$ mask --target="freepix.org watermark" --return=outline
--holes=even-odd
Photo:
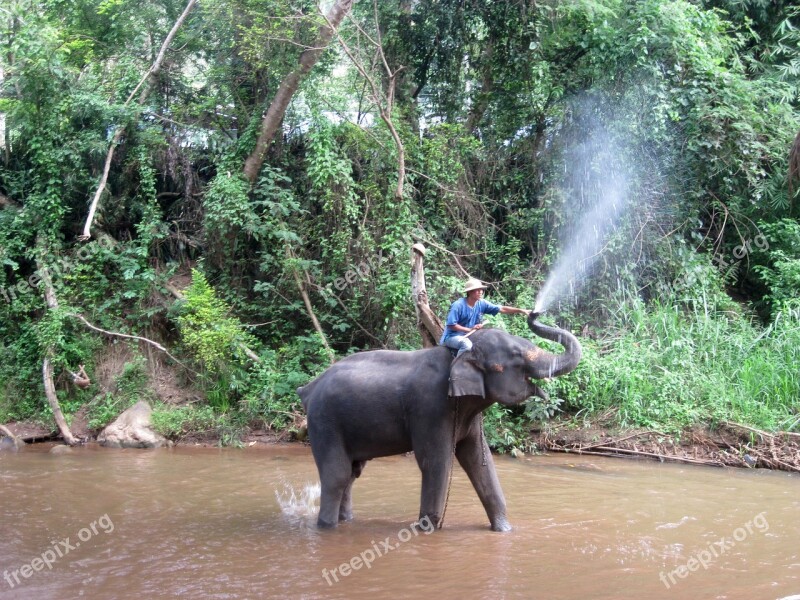
[[[732,533],[732,537],[723,537],[709,545],[707,549],[702,550],[695,555],[689,558],[685,564],[679,566],[668,573],[660,572],[659,578],[667,589],[676,584],[678,580],[687,578],[689,574],[698,570],[701,566],[706,570],[714,559],[722,556],[734,547],[738,542],[742,542],[756,532],[763,533],[769,530],[769,524],[765,516],[766,512],[761,512],[743,526],[738,528]]]
[[[769,248],[769,243],[767,239],[760,231],[753,239],[745,241],[732,250],[731,256],[726,256],[721,253],[717,253],[712,256],[712,263],[716,266],[717,270],[724,274],[729,269],[736,266],[746,257],[756,249],[766,252]],[[698,276],[692,270],[682,275],[676,282],[672,284],[672,288],[677,291],[681,291],[692,286],[697,282]]]
[[[75,550],[83,543],[87,542],[101,533],[109,534],[114,531],[114,525],[107,513],[87,526],[77,531],[77,540],[73,542],[69,536],[60,541],[51,542],[52,547],[47,549],[39,556],[18,568],[13,570],[4,570],[3,577],[11,589],[22,583],[24,579],[28,579],[35,573],[41,571],[46,567],[49,571],[57,561],[68,555],[70,551]]]
[[[342,291],[357,280],[360,279],[364,280],[375,276],[384,265],[386,263],[396,258],[396,252],[386,255],[380,254],[364,259],[356,265],[352,263],[349,267],[341,276],[336,278],[325,286],[329,292],[334,288],[339,291]],[[406,242],[416,240],[423,240],[427,237],[425,231],[420,227],[415,227],[412,231],[404,236]]]
[[[377,558],[384,556],[404,543],[419,535],[420,530],[427,535],[431,534],[436,528],[427,515],[425,517],[398,532],[397,537],[398,542],[393,544],[391,537],[387,537],[378,544],[373,540],[371,540],[372,547],[365,550],[330,571],[326,568],[322,569],[322,576],[330,587],[335,582],[339,583],[339,577],[346,577],[365,566],[368,570]]]
[[[17,300],[17,296],[27,293],[38,288],[46,277],[52,279],[66,275],[76,267],[79,262],[86,261],[102,249],[111,250],[115,247],[110,239],[104,237],[98,239],[96,243],[85,245],[80,248],[76,254],[75,259],[61,258],[50,263],[33,272],[27,279],[21,279],[17,283],[6,288],[0,287],[0,298],[9,304]]]

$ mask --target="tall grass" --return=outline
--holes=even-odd
[[[647,305],[637,300],[630,301],[618,314],[618,325],[600,340],[585,340],[585,357],[573,376],[555,381],[556,392],[567,400],[566,406],[574,411],[584,410],[590,414],[615,407],[620,425],[658,428],[665,431],[678,431],[690,425],[730,420],[768,430],[799,428],[800,408],[800,308],[785,308],[766,328],[741,310],[731,310],[728,302],[723,308],[704,297],[699,300],[662,302]]]

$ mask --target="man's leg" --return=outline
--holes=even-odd
[[[452,336],[445,340],[444,345],[450,348],[458,350],[456,358],[465,352],[470,351],[473,345],[470,339],[465,336],[458,335]]]

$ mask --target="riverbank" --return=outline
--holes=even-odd
[[[551,420],[541,427],[531,430],[527,446],[534,449],[535,454],[551,452],[682,463],[704,466],[755,468],[800,472],[800,434],[791,432],[770,433],[746,426],[727,422],[714,429],[704,426],[697,426],[674,435],[648,429],[626,429],[587,423],[579,427],[574,420]],[[294,443],[307,444],[303,431],[275,431],[257,428],[244,428],[235,443],[215,430],[195,431],[172,437],[170,441],[179,446],[219,447],[223,446],[248,447]],[[8,430],[28,443],[51,442],[58,439],[57,433],[35,422],[8,423]],[[79,437],[86,443],[96,442],[96,435],[84,429]]]
[[[800,472],[800,434],[788,432],[771,433],[738,424],[726,422],[714,429],[704,426],[697,426],[686,430],[677,435],[669,435],[654,430],[609,428],[592,426],[576,428],[571,421],[560,423],[550,423],[538,430],[533,431],[531,439],[537,449],[548,451],[677,462],[700,465],[751,468],[762,468]]]

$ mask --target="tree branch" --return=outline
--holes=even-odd
[[[386,98],[384,107],[382,95],[377,84],[364,65],[355,55],[347,43],[337,31],[336,35],[340,45],[357,70],[368,84],[372,92],[373,100],[377,106],[380,117],[386,125],[395,144],[397,151],[398,179],[394,195],[396,200],[402,200],[406,174],[404,145],[392,121],[391,115],[396,75],[405,68],[401,66],[393,72],[389,66],[384,54],[379,35],[376,42],[359,24],[353,21],[359,32],[374,45],[384,67],[388,81]],[[379,33],[379,24],[377,20],[377,7],[376,10],[376,28]]]
[[[287,243],[285,250],[287,257],[295,263],[290,265],[294,279],[305,305],[307,311],[315,329],[319,335],[324,346],[328,352],[331,364],[335,363],[335,354],[329,344],[320,323],[315,315],[311,301],[299,272],[299,268],[296,264],[296,257]],[[307,278],[307,273],[303,270]]]
[[[375,341],[383,348],[387,346],[378,338],[370,332],[355,318],[351,315],[348,308],[339,296],[331,291],[331,290],[317,284],[311,283],[321,295],[330,294],[339,304],[345,312],[345,314],[362,332]]]
[[[21,446],[25,445],[25,442],[20,438],[16,436],[5,426],[0,424],[0,433],[10,438],[14,442],[15,447],[19,448]]]

